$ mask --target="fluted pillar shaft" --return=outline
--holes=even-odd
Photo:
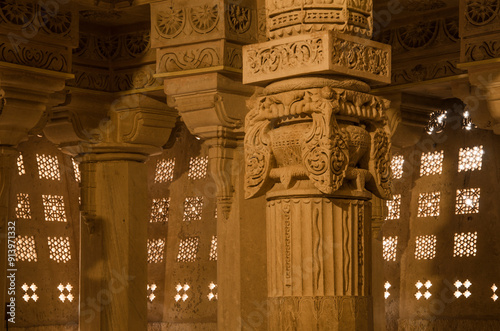
[[[300,330],[368,330],[368,322],[371,318],[370,284],[364,280],[370,278],[370,261],[365,259],[370,256],[370,203],[359,199],[346,199],[315,197],[295,197],[292,190],[290,196],[268,199],[267,209],[268,255],[268,282],[270,306],[270,330],[286,330],[296,328]]]

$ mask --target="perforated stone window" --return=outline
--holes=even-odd
[[[177,262],[194,262],[196,259],[199,243],[199,237],[192,237],[181,240],[179,244],[179,248],[177,258]]]
[[[157,286],[154,282],[153,284],[147,284],[148,297],[147,295],[147,297],[150,302],[154,302],[153,301],[156,297],[154,293],[154,292],[157,288]]]
[[[29,287],[25,282],[21,287],[21,288],[24,292],[24,295],[21,297],[27,302],[29,302],[31,300],[35,302],[39,299],[38,294],[37,296],[36,291],[38,288],[33,282]]]
[[[387,281],[386,282],[384,285],[385,292],[384,293],[384,298],[387,299],[390,295],[390,294],[389,290],[392,285]]]
[[[64,200],[63,196],[53,195],[42,195],[42,200],[44,208],[45,220],[50,221],[67,222],[66,217],[64,204]]]
[[[432,288],[432,284],[430,280],[428,280],[424,283],[422,283],[419,279],[414,286],[417,288],[417,292],[415,294],[416,299],[419,300],[423,297],[427,300],[432,296],[431,292],[429,290],[431,286]]]
[[[69,283],[65,286],[60,283],[57,288],[60,292],[60,294],[58,298],[64,303],[67,299],[70,302],[72,302],[74,298],[73,294],[71,292],[73,288],[73,286]]]
[[[49,255],[50,258],[58,263],[62,262],[67,263],[71,259],[71,255],[70,242],[68,237],[62,238],[64,237],[48,237]]]
[[[460,280],[457,280],[454,284],[455,288],[456,286],[456,292],[455,290],[454,295],[457,299],[461,297],[462,296],[466,298],[467,298],[472,294],[469,290],[470,286],[471,288],[472,283],[467,279],[466,281],[462,283]]]
[[[213,282],[211,282],[208,286],[209,290],[209,294],[207,296],[209,301],[214,301],[218,300],[218,294],[216,290],[218,285]]]
[[[397,248],[398,238],[399,237],[396,236],[392,237],[383,237],[383,256],[384,260],[389,261],[396,261],[396,256]]]
[[[79,183],[81,182],[81,174],[80,170],[79,163],[77,163],[72,157],[72,161],[73,167],[75,180]]]
[[[174,169],[175,165],[175,159],[162,159],[157,161],[155,175],[155,182],[158,183],[163,183],[168,182],[173,180]]]
[[[206,157],[191,157],[190,160],[189,170],[188,174],[188,178],[193,180],[202,179],[206,177],[207,176],[208,156]]]
[[[18,175],[21,175],[19,176],[26,174],[25,168],[24,164],[23,155],[20,153],[17,159]]]
[[[164,257],[165,239],[163,238],[160,238],[156,239],[148,239],[147,243],[148,257],[148,263],[160,263],[162,262]]]
[[[418,210],[417,217],[426,217],[439,216],[440,210],[440,196],[441,196],[440,192],[432,192],[430,193],[423,193],[419,194],[418,203]]]
[[[183,221],[187,222],[190,221],[200,221],[201,219],[203,207],[203,197],[186,197],[184,203],[184,210]]]
[[[393,199],[386,202],[388,210],[388,215],[386,219],[389,220],[395,220],[400,218],[401,202],[401,194],[397,194],[399,195],[393,195]]]
[[[436,249],[437,239],[435,235],[424,235],[422,236],[417,236],[416,241],[415,258],[419,260],[422,259],[433,259],[436,254]]]
[[[442,174],[442,170],[444,155],[444,151],[435,151],[437,152],[422,153],[421,160],[420,172],[420,176],[426,176],[438,174]]]
[[[57,156],[54,156],[42,154],[36,154],[37,164],[38,164],[39,178],[42,179],[59,180],[61,179],[58,160]]]
[[[401,179],[403,174],[404,157],[401,155],[396,155],[392,157],[391,163],[391,167],[393,179]]]
[[[186,283],[183,285],[179,284],[177,284],[175,288],[177,293],[176,294],[174,297],[175,301],[177,302],[182,299],[182,301],[186,301],[189,297],[189,296],[187,293],[187,292],[190,288],[190,286]]]
[[[480,188],[468,188],[470,189],[457,190],[456,197],[456,206],[455,210],[456,214],[464,214],[479,213]]]
[[[16,217],[19,219],[31,219],[31,215],[30,202],[29,195],[24,193],[18,193],[17,196],[17,204],[15,209],[16,211]]]
[[[482,159],[484,152],[482,144],[481,146],[476,146],[472,148],[460,148],[459,155],[458,172],[467,171],[481,170],[482,164]]]
[[[209,260],[212,261],[216,261],[217,259],[217,236],[212,236],[211,244],[210,255]]]
[[[499,288],[495,285],[497,284],[493,284],[491,288],[491,289],[493,293],[492,297],[490,298],[494,301],[497,301],[499,297],[498,296],[496,293],[498,289]]]
[[[167,222],[168,220],[170,202],[170,198],[160,198],[158,199],[153,199],[152,206],[152,208],[150,222]]]
[[[477,252],[476,243],[477,245],[477,232],[470,232],[466,233],[455,233],[454,240],[454,257],[465,257],[476,256]]]
[[[16,250],[16,261],[37,262],[37,255],[34,236],[24,236],[18,235],[15,240]]]

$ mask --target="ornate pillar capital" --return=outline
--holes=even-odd
[[[266,192],[276,182],[280,183],[276,188],[286,190],[306,179],[312,183],[315,189],[308,192],[319,195],[343,195],[365,199],[371,198],[366,188],[378,196],[386,199],[390,197],[390,131],[387,125],[386,110],[388,106],[387,100],[366,93],[370,89],[365,83],[347,79],[310,78],[291,79],[269,85],[253,105],[246,119],[245,153],[246,157],[246,197],[250,198]]]
[[[160,153],[162,146],[166,143],[175,124],[177,114],[164,103],[143,94],[134,94],[115,97],[116,95],[76,89],[72,89],[67,95],[67,103],[53,108],[50,113],[44,131],[47,138],[56,144],[67,153],[79,157],[84,161],[130,160],[143,162],[151,155]]]

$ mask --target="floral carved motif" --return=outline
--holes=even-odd
[[[34,4],[13,0],[5,0],[0,3],[0,14],[3,20],[6,22],[17,25],[28,25],[35,18],[36,12],[36,7]]]
[[[219,19],[219,11],[217,5],[212,6],[210,5],[204,5],[191,8],[190,11],[189,19],[193,28],[197,33],[204,34],[209,32],[213,30],[217,24]]]
[[[173,51],[165,53],[160,59],[159,66],[163,71],[168,72],[180,71],[184,70],[197,69],[221,65],[221,57],[219,53],[216,49],[209,47],[205,48],[196,48],[180,51]]]
[[[466,45],[465,50],[465,61],[469,62],[474,61],[479,61],[487,59],[495,58],[500,57],[500,42],[493,40],[484,41],[480,42],[469,41]]]
[[[243,66],[243,64],[242,51],[240,47],[234,47],[230,45],[225,46],[224,65],[236,69],[241,70]]]
[[[53,50],[43,50],[27,45],[20,44],[15,49],[12,44],[9,42],[0,43],[0,61],[2,61],[50,70],[64,72],[68,72],[68,60],[65,54],[58,53]]]
[[[324,45],[322,39],[308,39],[310,40],[299,41],[256,50],[250,50],[248,53],[248,60],[250,69],[253,74],[265,74],[283,70],[286,70],[301,66],[305,66],[319,64],[324,61]]]
[[[172,39],[177,37],[180,35],[191,35],[193,32],[199,35],[207,34],[215,30],[219,24],[220,11],[218,5],[201,5],[203,6],[198,6],[183,8],[173,7],[163,8],[157,11],[153,22],[157,33],[163,38]]]
[[[156,22],[155,26],[159,34],[167,38],[172,38],[178,35],[182,30],[184,26],[185,22],[185,13],[184,9],[179,9],[169,8],[164,11],[159,11],[156,16]]]
[[[38,29],[39,28],[47,34],[52,35],[65,36],[69,34],[73,20],[72,13],[69,11],[62,11],[59,6],[54,8],[45,5],[41,2],[37,5],[28,2],[12,0],[0,1],[0,21],[12,25],[26,27],[33,25],[30,29]]]
[[[393,84],[401,84],[413,82],[417,82],[429,80],[438,78],[451,76],[465,73],[464,71],[457,68],[458,59],[451,61],[437,61],[432,63],[426,64],[420,64],[406,68],[400,69],[394,69],[392,73],[392,78]]]
[[[337,39],[333,43],[332,63],[356,70],[361,71],[369,72],[376,75],[387,76],[389,75],[389,63],[390,59],[389,52],[384,50],[345,40]]]
[[[499,2],[496,0],[468,0],[466,3],[466,7],[465,11],[467,20],[474,25],[483,25],[487,24],[497,17],[500,6]]]
[[[242,34],[248,31],[251,25],[251,12],[249,8],[242,7],[238,5],[234,4],[229,4],[227,17],[228,21],[231,31],[236,32],[234,33]]]
[[[391,193],[391,154],[390,150],[391,146],[389,134],[383,129],[380,128],[372,133],[372,145],[370,161],[370,169],[373,176],[374,174],[376,185],[370,189],[373,190],[377,190],[378,196],[389,197]]]
[[[427,21],[425,22],[420,22],[399,28],[397,31],[398,38],[402,46],[408,49],[422,48],[430,44],[434,40],[438,33],[438,21]]]
[[[243,47],[244,53],[244,83],[266,82],[286,78],[292,75],[329,74],[339,74],[352,76],[379,83],[390,83],[391,51],[389,46],[352,36],[329,31],[309,35],[303,35]]]
[[[72,16],[71,12],[57,12],[55,13],[47,11],[43,6],[40,10],[40,17],[41,21],[45,23],[43,26],[45,31],[50,34],[51,33],[61,35],[63,35],[69,32],[71,27],[72,21]]]
[[[146,30],[126,34],[109,37],[82,33],[80,34],[79,45],[73,52],[74,56],[77,58],[105,61],[113,59],[128,59],[137,58],[145,55],[151,50],[150,45],[150,32]]]

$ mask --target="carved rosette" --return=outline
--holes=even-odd
[[[246,165],[246,197],[251,198],[266,192],[274,183],[280,182],[284,189],[290,188],[296,181],[308,179],[318,191],[324,194],[344,194],[366,198],[369,191],[382,198],[389,198],[391,193],[390,170],[390,143],[386,112],[388,101],[359,91],[347,90],[339,86],[354,84],[351,82],[309,78],[311,79],[291,80],[270,85],[254,103],[246,119],[245,153]]]

